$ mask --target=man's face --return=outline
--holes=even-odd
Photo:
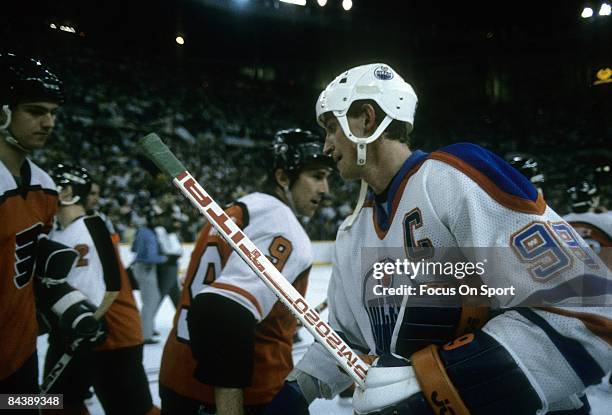
[[[97,206],[99,201],[100,195],[100,187],[97,183],[92,183],[90,192],[89,193],[87,197],[86,204],[85,208],[87,209],[85,210],[94,210]]]
[[[58,108],[58,104],[46,102],[33,102],[18,104],[12,112],[12,116],[11,123],[9,127],[14,138],[24,147],[31,150],[42,148],[45,144],[55,125],[55,115]]]
[[[359,179],[361,176],[361,167],[357,165],[357,151],[356,144],[349,140],[344,133],[336,117],[332,115],[326,115],[324,121],[326,135],[325,140],[324,153],[331,155],[335,162],[340,175],[345,181]],[[351,130],[356,136],[361,136],[360,128],[362,125],[359,118],[355,118],[347,117],[348,123]]]
[[[297,214],[301,216],[311,217],[315,212],[317,208],[321,203],[324,195],[329,193],[328,178],[330,172],[328,168],[320,167],[313,167],[302,170],[292,187],[291,192]]]

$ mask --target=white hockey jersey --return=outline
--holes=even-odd
[[[331,279],[328,291],[330,325],[360,352],[374,354],[394,352],[407,356],[428,344],[450,341],[460,333],[457,326],[461,324],[461,300],[444,308],[434,308],[435,313],[448,312],[441,318],[425,305],[420,307],[412,295],[380,296],[374,294],[374,285],[395,288],[428,282],[428,276],[420,274],[413,278],[393,272],[374,279],[377,264],[408,260],[413,263],[442,261],[460,251],[472,263],[485,263],[485,272],[478,277],[488,286],[514,290],[493,297],[491,306],[498,309],[499,314],[485,322],[483,329],[511,353],[548,409],[575,408],[581,406],[574,394],[581,394],[587,384],[596,383],[612,366],[612,308],[594,305],[610,303],[610,280],[602,264],[574,231],[550,208],[532,185],[499,157],[473,144],[455,144],[429,154],[417,150],[410,156],[390,183],[385,198],[370,193],[352,226],[343,228],[338,232]],[[313,344],[295,368],[319,379],[329,387],[333,396],[352,383],[348,377],[339,373],[333,360],[319,344]],[[544,328],[536,325],[511,308],[518,305],[577,304],[584,300],[583,296],[592,301],[590,307],[550,307],[533,310],[560,334],[581,344],[579,355],[569,356],[558,348]],[[417,329],[424,324],[436,326],[434,335]],[[593,289],[578,293],[571,288],[578,284]],[[417,332],[416,339],[401,330]],[[574,370],[577,361],[582,370]],[[468,281],[471,277],[453,283]]]
[[[287,279],[291,283],[312,266],[313,259],[311,243],[305,231],[289,207],[277,198],[263,193],[254,193],[238,199],[238,202],[246,205],[249,217],[249,225],[244,229],[245,233],[268,257]],[[224,266],[219,271],[218,275],[213,284],[201,284],[199,292],[211,292],[227,297],[237,302],[250,311],[258,322],[264,319],[278,300],[276,296],[266,285],[235,252],[232,252]],[[201,280],[197,277],[206,272],[202,265],[196,272],[196,281]],[[197,294],[198,287],[193,287],[191,291]],[[248,292],[251,296],[246,296],[240,291]],[[212,227],[211,232],[217,233]]]
[[[62,243],[73,248],[80,254],[75,266],[68,276],[66,281],[72,286],[80,291],[96,306],[100,305],[106,291],[119,291],[121,287],[119,268],[111,237],[103,220],[97,215],[83,216],[75,220],[64,229],[54,229],[50,235],[51,239]]]
[[[244,389],[244,405],[259,405],[269,402],[279,390],[285,377],[292,369],[291,349],[293,336],[296,329],[296,320],[270,289],[232,249],[211,225],[207,224],[202,230],[192,253],[181,298],[181,304],[176,313],[172,330],[165,344],[160,371],[160,384],[183,396],[209,404],[214,404],[214,388],[198,381],[192,376],[196,363],[191,352],[187,327],[187,314],[193,298],[201,292],[212,293],[229,298],[251,312],[256,320],[253,380],[251,386]],[[227,214],[268,258],[284,276],[301,294],[305,295],[309,273],[313,260],[311,243],[301,224],[288,206],[275,197],[264,193],[252,193],[241,198],[226,210]]]

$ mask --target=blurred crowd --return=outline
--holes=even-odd
[[[276,130],[295,127],[315,129],[312,101],[317,92],[307,86],[289,85],[226,74],[223,65],[171,71],[165,65],[104,58],[90,51],[78,57],[59,57],[48,61],[65,82],[67,101],[58,117],[56,130],[49,146],[35,157],[46,169],[59,162],[71,162],[87,168],[101,186],[100,210],[111,218],[123,242],[131,242],[138,227],[143,224],[148,211],[152,210],[182,224],[181,239],[186,242],[194,240],[204,220],[155,168],[136,151],[136,141],[148,132],[157,132],[204,187],[221,204],[227,204],[239,197],[260,188],[265,176],[268,157],[267,147]],[[543,188],[548,203],[561,213],[567,212],[566,188],[587,177],[598,182],[604,207],[610,205],[610,154],[601,152],[612,135],[610,123],[598,115],[597,101],[588,95],[563,102],[551,94],[550,100],[518,96],[508,103],[460,105],[450,95],[422,97],[412,138],[412,147],[430,151],[453,142],[468,141],[482,145],[503,156],[518,151],[535,156],[546,179]],[[344,183],[337,177],[332,177],[332,194],[315,217],[305,225],[313,240],[334,239],[339,224],[352,211],[359,188],[359,183]]]

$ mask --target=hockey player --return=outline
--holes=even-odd
[[[292,368],[292,338],[296,328],[296,320],[286,308],[209,224],[201,232],[191,257],[183,290],[181,302],[164,349],[160,374],[160,394],[162,401],[162,413],[175,415],[216,414],[259,414],[280,388],[285,377]],[[322,153],[323,143],[309,131],[294,129],[277,132],[272,148],[273,160],[270,166],[269,187],[266,193],[253,193],[242,197],[227,209],[228,214],[266,255],[303,296],[306,290],[308,275],[313,261],[310,241],[297,217],[311,217],[328,191],[327,179],[333,161]]]
[[[62,393],[64,397],[64,408],[62,413],[86,413],[84,402],[92,385],[107,415],[114,414],[147,414],[160,413],[153,405],[147,378],[142,364],[143,340],[139,314],[126,273],[120,261],[116,247],[106,224],[99,215],[86,215],[86,206],[92,183],[89,175],[84,168],[60,164],[52,171],[52,176],[58,186],[60,206],[57,216],[60,227],[51,233],[51,239],[72,247],[80,254],[75,267],[66,279],[72,286],[80,290],[94,306],[96,317],[104,319],[108,334],[106,340],[92,351],[83,349],[73,358],[65,372],[51,388],[49,393]],[[62,354],[65,347],[62,330],[54,330],[49,337],[49,347],[45,362],[45,373],[50,370]]]
[[[612,323],[609,307],[568,308],[547,306],[531,295],[546,293],[552,300],[574,283],[606,287],[604,268],[594,255],[589,256],[584,243],[546,203],[530,182],[498,156],[474,144],[454,144],[429,154],[408,148],[408,134],[412,129],[417,99],[414,89],[386,64],[372,64],[353,68],[341,74],[322,92],[316,104],[317,120],[326,130],[325,151],[333,157],[344,180],[363,179],[369,187],[363,204],[347,219],[338,232],[329,289],[330,324],[358,352],[380,355],[365,377],[365,389],[357,388],[352,403],[357,414],[509,414],[518,415],[584,408],[578,397],[589,384],[597,383],[612,366]],[[417,299],[407,295],[396,299],[371,294],[377,264],[398,259],[440,261],[454,246],[473,263],[487,259],[487,252],[501,252],[480,277],[486,284],[517,288],[514,295],[498,296],[495,318],[482,307],[451,305],[432,307],[414,305]],[[333,397],[352,381],[338,370],[334,360],[320,344],[312,344],[268,409],[269,414],[305,414],[312,399]],[[379,280],[391,287],[410,279],[391,274]],[[542,304],[539,308],[511,308],[517,304]],[[468,247],[497,247],[489,251],[464,249]]]
[[[99,325],[90,313],[75,321],[73,312],[82,309],[84,299],[73,294],[74,290],[63,281],[76,259],[77,253],[60,244],[52,243],[45,235],[51,228],[57,205],[57,192],[52,179],[28,158],[29,153],[44,146],[54,127],[55,114],[63,100],[61,81],[38,61],[9,54],[0,54],[0,273],[0,339],[0,393],[38,393],[38,363],[36,351],[36,340],[39,329],[37,322],[34,285],[41,294],[41,305],[65,313],[60,320],[71,328],[71,334],[84,337],[95,335]],[[29,412],[20,410],[23,415]]]
[[[98,206],[101,194],[101,189],[99,184],[92,178],[91,187],[90,191],[86,199],[85,206],[87,216],[88,215],[93,215],[95,214],[101,217],[105,223],[111,235],[114,244],[118,245],[120,242],[120,236],[116,231],[110,219],[104,214],[98,210]]]

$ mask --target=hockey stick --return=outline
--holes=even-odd
[[[40,387],[40,394],[46,394],[61,375],[68,365],[76,353],[81,343],[83,342],[84,338],[77,338],[69,345],[68,349],[61,357],[56,363],[47,376]],[[96,337],[92,339],[95,340],[100,337]],[[96,318],[97,320],[102,316]],[[97,313],[100,308],[98,308]]]
[[[314,308],[315,311],[320,314],[322,312],[327,309],[328,305],[328,302],[326,297],[321,303]],[[298,320],[298,328],[300,328],[303,326],[300,320]]]
[[[61,357],[51,370],[45,379],[40,387],[40,394],[46,394],[61,375],[72,359],[78,348],[78,347],[83,340],[82,338],[78,338],[73,341],[70,345],[68,349]]]
[[[310,306],[300,294],[283,276],[266,257],[240,229],[192,176],[156,134],[152,133],[139,140],[139,146],[147,157],[151,159],[161,171],[173,178],[173,183],[208,220],[232,248],[266,284],[302,323],[319,343],[323,345],[339,364],[355,381],[360,387],[364,388],[364,381],[368,367],[326,322],[321,319],[317,311]]]

